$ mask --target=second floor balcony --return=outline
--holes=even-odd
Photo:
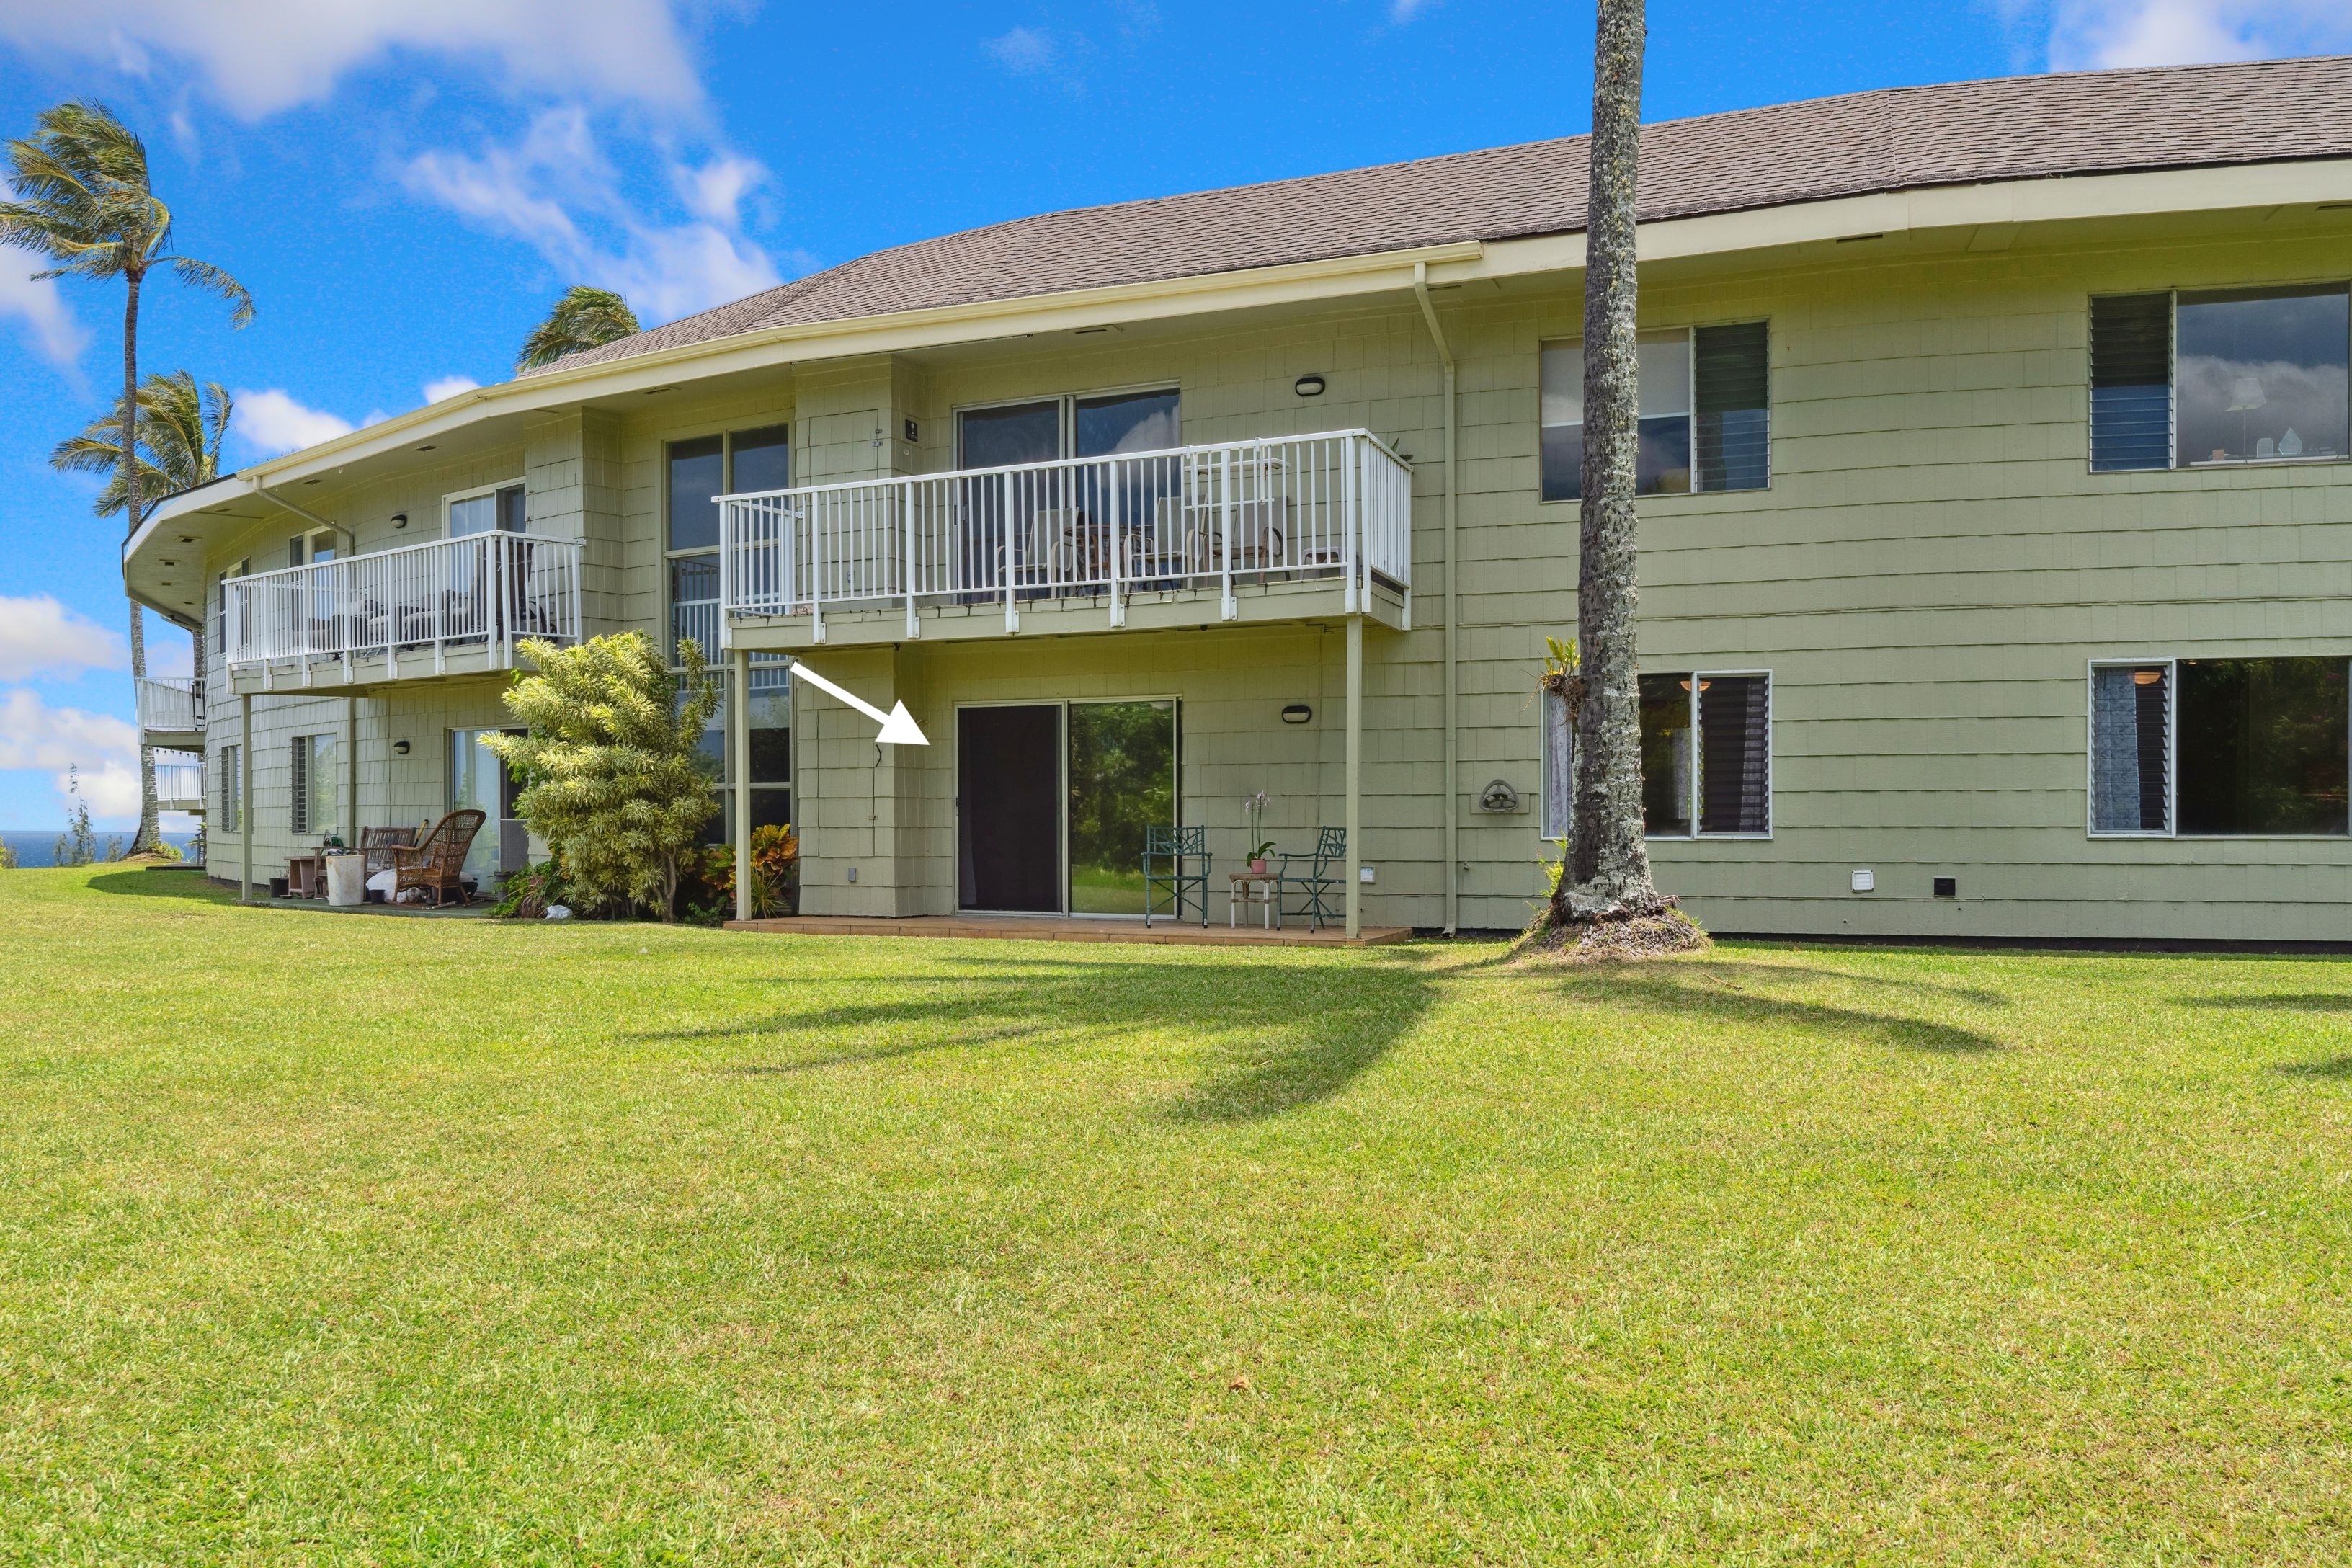
[[[142,743],[153,747],[190,748],[201,746],[205,722],[203,702],[193,679],[188,678],[141,678],[136,684],[136,706]]]
[[[581,547],[577,542],[492,531],[227,580],[224,585],[226,657],[239,691],[300,686],[346,687],[415,677],[494,671],[513,668],[515,646],[525,637],[572,643],[581,636]]]
[[[158,809],[200,815],[205,810],[205,769],[202,755],[174,752],[159,752],[154,760]]]
[[[723,496],[719,603],[709,625],[732,646],[766,648],[934,636],[981,637],[1369,615],[1398,626],[1411,626],[1412,468],[1383,441],[1361,429]]]

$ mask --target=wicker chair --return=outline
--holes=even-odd
[[[393,901],[398,902],[402,894],[414,889],[432,891],[436,907],[446,906],[453,893],[459,903],[465,902],[467,896],[460,875],[472,841],[487,819],[484,811],[469,808],[449,812],[415,847],[391,848],[395,878]]]

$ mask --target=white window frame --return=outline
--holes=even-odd
[[[720,441],[722,494],[732,493],[734,483],[735,437],[755,431],[782,427],[786,432],[786,444],[795,478],[801,465],[795,417],[786,415],[758,423],[724,425],[716,428],[696,427],[664,434],[659,440],[660,456],[658,539],[662,544],[660,594],[662,637],[675,670],[676,642],[670,638],[678,601],[673,597],[674,561],[709,557],[715,563],[723,550],[723,541],[705,548],[670,549],[672,500],[670,486],[670,450],[677,445],[716,437]],[[719,649],[706,650],[706,660],[717,667]],[[716,603],[712,601],[683,601],[688,603]]]
[[[1637,497],[1643,502],[1702,496],[1751,495],[1770,492],[1777,479],[1773,446],[1777,432],[1774,417],[1775,403],[1769,357],[1772,317],[1744,316],[1718,321],[1692,322],[1678,328],[1648,328],[1651,334],[1680,331],[1685,338],[1685,376],[1688,407],[1685,415],[1691,467],[1691,488],[1683,492],[1663,491]],[[1703,491],[1698,486],[1698,451],[1697,430],[1698,374],[1696,355],[1696,333],[1703,328],[1739,326],[1762,324],[1767,328],[1766,382],[1767,441],[1765,482],[1760,486]],[[1542,432],[1549,427],[1542,419],[1542,355],[1546,350],[1580,347],[1584,341],[1580,335],[1538,339],[1536,384],[1537,472],[1536,489],[1538,506],[1580,507],[1581,499],[1547,500],[1542,496]]]
[[[524,516],[524,535],[530,532],[530,495],[526,476],[518,476],[492,483],[446,493],[441,497],[441,528],[443,540],[457,537],[451,533],[451,513],[455,504],[486,496],[494,496],[504,489],[519,488],[525,491]]]
[[[1183,388],[1180,381],[1151,381],[1058,393],[1045,393],[952,405],[950,409],[954,471],[964,471],[961,417],[962,414],[1052,402],[1059,403],[1057,456],[1053,461],[1075,461],[1076,402],[1096,398],[1164,392],[1177,395],[1176,447],[1183,444]]]
[[[2084,687],[2086,735],[2084,795],[2086,837],[2100,839],[2168,839],[2179,837],[2178,768],[2179,699],[2178,658],[2171,655],[2133,658],[2104,657],[2087,660]],[[2163,668],[2166,673],[2166,829],[2102,830],[2096,826],[2096,721],[2095,672],[2102,668]]]
[[[1775,796],[1776,680],[1770,668],[1699,668],[1659,671],[1655,673],[1689,679],[1688,707],[1693,751],[1690,795],[1685,804],[1690,830],[1683,834],[1644,834],[1645,840],[1660,842],[1730,841],[1769,842],[1776,836],[1778,818]],[[1699,707],[1702,685],[1716,678],[1763,678],[1766,694],[1765,795],[1768,826],[1762,833],[1706,831],[1700,827],[1703,800],[1703,742]]]

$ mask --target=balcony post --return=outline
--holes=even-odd
[[[240,696],[240,725],[238,800],[241,845],[240,903],[253,902],[254,809],[253,788],[253,697],[249,693]]]
[[[1369,607],[1359,593],[1359,563],[1362,555],[1363,515],[1359,478],[1365,450],[1356,436],[1343,437],[1342,514],[1340,524],[1342,564],[1345,576],[1344,610],[1352,616]]]
[[[1233,587],[1234,519],[1232,449],[1229,446],[1219,453],[1220,494],[1219,509],[1222,524],[1221,600],[1221,617],[1229,620],[1237,617],[1237,605]]]
[[[1361,936],[1361,868],[1363,862],[1360,779],[1362,760],[1363,616],[1351,614],[1347,619],[1345,685],[1345,792],[1344,822],[1347,845],[1345,862],[1345,924],[1348,940],[1356,941]]]
[[[735,858],[735,918],[739,922],[751,921],[751,823],[749,730],[750,655],[740,649],[732,651],[729,697],[728,745],[734,816],[731,834]]]
[[[1008,472],[1001,477],[1000,575],[1002,580],[1007,634],[1018,631],[1018,616],[1013,595],[1014,567],[1013,495],[1013,476]]]
[[[1125,552],[1125,521],[1123,508],[1123,490],[1118,459],[1114,458],[1107,462],[1106,469],[1110,495],[1111,527],[1111,550],[1108,566],[1109,623],[1114,629],[1125,626],[1124,604],[1121,594],[1120,572]]]
[[[901,587],[905,596],[907,637],[913,640],[920,636],[920,626],[916,600],[916,480],[907,479],[899,486],[904,552],[904,574]]]

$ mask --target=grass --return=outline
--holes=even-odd
[[[180,1563],[1119,1562],[2302,1563],[2351,1557],[2352,970],[2334,961],[1731,947],[1630,971],[1516,972],[1489,946],[1310,952],[751,937],[695,929],[352,920],[223,906],[191,874],[109,868],[0,876],[0,1562]]]

